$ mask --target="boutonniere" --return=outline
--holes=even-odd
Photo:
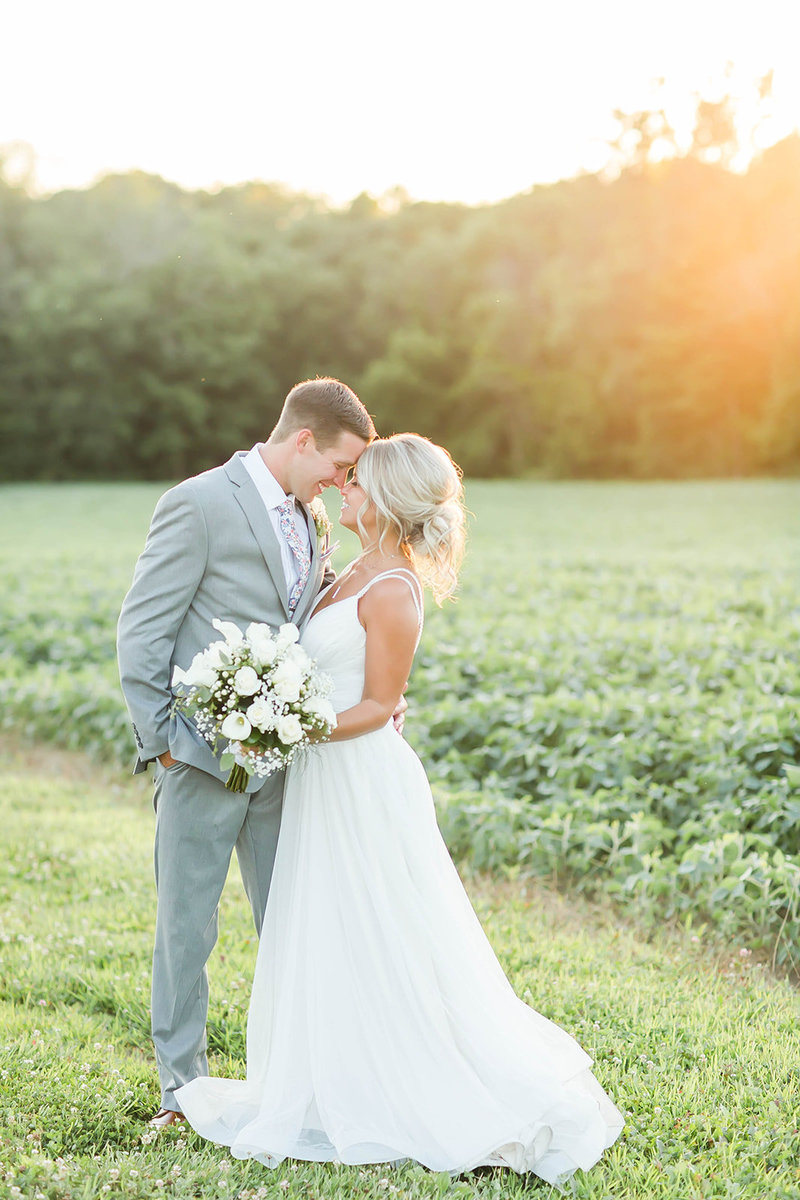
[[[310,503],[309,508],[314,521],[318,540],[324,542],[329,538],[332,528],[325,506],[321,498],[317,496]]]
[[[320,558],[328,558],[335,550],[340,543],[330,544],[330,537],[332,530],[332,525],[321,497],[316,497],[310,502],[309,509],[314,521],[318,543],[317,548]]]

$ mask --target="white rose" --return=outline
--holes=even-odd
[[[277,646],[278,650],[284,650],[299,640],[299,631],[296,625],[292,623],[284,623],[280,628],[276,637]]]
[[[246,636],[247,643],[250,647],[253,658],[257,665],[262,667],[271,665],[277,655],[277,649],[268,625],[261,623],[252,623],[247,627]]]
[[[285,702],[292,703],[298,701],[302,681],[302,677],[298,668],[288,659],[278,664],[272,677],[272,686],[277,696]]]
[[[232,648],[238,648],[242,646],[244,642],[244,636],[239,628],[233,623],[220,620],[216,618],[212,620],[212,626],[222,634],[227,644]]]
[[[312,660],[302,646],[298,644],[294,644],[286,651],[285,661],[291,662],[292,664],[301,669],[308,669]]]
[[[220,728],[221,735],[232,741],[237,741],[242,740],[248,737],[252,731],[251,725],[243,713],[235,711],[227,715]]]
[[[233,678],[233,687],[240,696],[252,696],[259,690],[261,683],[259,676],[253,668],[249,666],[243,666],[236,673]]]
[[[276,730],[279,738],[285,745],[291,745],[300,741],[303,736],[303,731],[299,718],[293,714],[289,714],[279,718],[276,724]]]
[[[276,712],[274,706],[269,701],[259,697],[246,709],[246,716],[252,726],[263,732],[274,729],[276,721]]]
[[[265,636],[272,638],[272,631],[270,625],[264,622],[251,622],[244,633],[248,641],[253,638],[259,638]]]
[[[327,724],[334,728],[337,726],[337,715],[330,701],[321,696],[315,696],[308,699],[304,704],[304,710],[310,715],[319,717]]]

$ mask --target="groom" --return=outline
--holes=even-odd
[[[235,454],[226,464],[180,483],[160,498],[118,622],[118,649],[121,683],[138,746],[137,774],[154,762],[155,870],[158,899],[152,982],[152,1030],[161,1085],[161,1108],[151,1123],[161,1128],[180,1118],[173,1092],[196,1076],[208,1074],[205,1030],[208,1002],[207,961],[217,938],[218,905],[234,846],[257,930],[260,934],[279,831],[284,775],[250,779],[246,795],[227,791],[217,758],[186,716],[171,712],[173,667],[187,668],[195,654],[217,638],[212,619],[230,620],[243,629],[251,622],[301,624],[310,612],[324,579],[323,535],[318,534],[310,504],[326,486],[343,487],[347,471],[375,435],[372,419],[353,391],[337,380],[326,378],[299,383],[289,392],[278,422],[266,443]]]

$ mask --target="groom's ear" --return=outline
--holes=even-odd
[[[297,431],[295,438],[295,446],[298,452],[302,453],[308,450],[315,448],[315,437],[310,429],[305,428]]]

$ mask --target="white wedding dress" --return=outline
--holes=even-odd
[[[178,1100],[189,1122],[203,1136],[230,1147],[233,1155],[276,1166],[285,1158],[358,1164],[414,1159],[432,1170],[459,1173],[481,1165],[506,1166],[560,1184],[578,1168],[590,1168],[619,1135],[624,1120],[590,1071],[591,1059],[566,1032],[519,1000],[506,979],[474,913],[439,832],[429,785],[419,759],[391,725],[344,742],[319,745],[288,769],[280,836],[256,967],[247,1030],[247,1080],[199,1077],[178,1091]],[[365,590],[317,612],[307,625],[301,643],[335,682],[334,705],[338,712],[358,703],[362,696],[366,634],[358,618],[358,601]],[[408,580],[420,608],[417,586],[407,572],[390,572]]]

